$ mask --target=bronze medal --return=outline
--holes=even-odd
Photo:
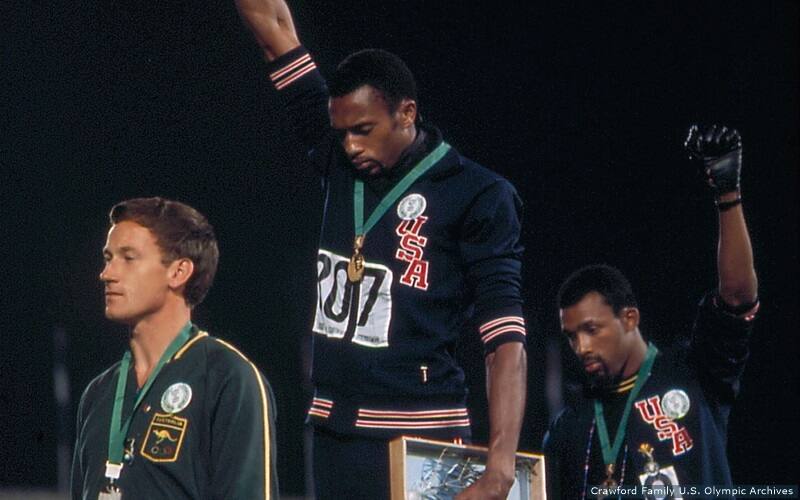
[[[347,275],[350,282],[357,283],[363,279],[365,264],[365,260],[361,252],[364,242],[364,235],[357,235],[354,240],[353,249],[353,254],[350,259],[347,268]]]
[[[615,469],[615,464],[606,464],[606,479],[601,483],[601,487],[607,489],[613,489],[617,488],[618,484],[612,477]]]

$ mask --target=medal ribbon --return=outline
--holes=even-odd
[[[178,335],[169,345],[161,357],[142,388],[138,392],[133,408],[123,425],[121,417],[131,357],[131,353],[128,349],[123,356],[119,370],[109,432],[107,471],[106,476],[112,479],[116,479],[109,476],[108,468],[109,464],[118,468],[121,467],[124,450],[124,441],[137,408],[146,395],[161,369],[183,345],[189,338],[193,324],[189,321],[181,330]]]
[[[356,236],[365,234],[376,224],[389,208],[408,188],[414,182],[442,158],[450,149],[450,144],[442,142],[401,179],[395,187],[387,193],[369,217],[365,225],[364,220],[364,182],[358,178],[354,182],[354,224]]]
[[[645,359],[637,374],[637,380],[627,400],[623,414],[617,428],[614,441],[613,448],[610,445],[609,436],[603,412],[603,407],[602,402],[598,399],[594,399],[594,404],[595,416],[597,424],[598,436],[601,444],[603,459],[606,465],[615,463],[624,438],[628,422],[628,418],[632,408],[633,402],[651,373],[651,369],[655,359],[658,350],[654,344],[649,343]]]

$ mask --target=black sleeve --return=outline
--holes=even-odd
[[[319,150],[325,150],[330,146],[332,138],[328,113],[328,102],[329,96],[326,83],[306,48],[301,46],[272,61],[268,66],[271,79],[280,101],[286,110],[292,129],[310,154],[319,155]]]
[[[467,284],[474,301],[474,316],[485,351],[490,353],[503,343],[514,341],[526,343],[526,330],[522,312],[521,283],[521,257],[523,250],[520,240],[521,228],[520,215],[522,203],[513,186],[505,180],[498,180],[478,195],[469,210],[462,226],[460,245],[460,250],[466,269]]]
[[[277,498],[278,490],[275,457],[275,404],[271,389],[266,379],[254,365],[236,350],[237,357],[230,356],[226,369],[214,371],[224,378],[215,397],[211,422],[211,481],[212,497],[216,499],[257,499],[272,500]]]
[[[84,475],[81,450],[83,445],[82,440],[82,430],[85,419],[85,409],[88,404],[87,401],[90,397],[90,392],[94,383],[94,381],[87,386],[82,395],[79,403],[76,420],[76,429],[70,480],[71,498],[75,500],[83,499]]]
[[[553,422],[544,437],[542,447],[545,458],[545,474],[547,493],[547,498],[557,499],[562,498],[561,477],[561,464],[563,457],[564,434],[563,423],[564,411],[562,411]]]
[[[693,329],[690,347],[691,358],[698,370],[700,381],[707,395],[722,404],[731,404],[737,395],[740,387],[740,379],[749,355],[749,339],[758,306],[757,302],[751,310],[738,315],[726,311],[721,305],[718,296],[713,293],[709,293],[701,300]]]

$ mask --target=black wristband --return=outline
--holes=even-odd
[[[714,305],[722,311],[735,316],[739,316],[752,310],[760,303],[757,297],[753,302],[741,304],[737,306],[732,306],[726,303],[717,293],[714,299]]]
[[[723,212],[728,210],[742,203],[742,199],[740,196],[735,199],[730,201],[716,201],[716,205],[719,212]]]

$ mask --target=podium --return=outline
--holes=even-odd
[[[454,444],[449,442],[415,438],[403,436],[392,440],[389,445],[390,467],[391,500],[451,500],[461,491],[476,481],[484,471],[488,450],[484,447]],[[532,500],[546,499],[545,468],[545,460],[543,455],[530,453],[518,452],[516,458],[515,482],[508,496],[508,500]]]

